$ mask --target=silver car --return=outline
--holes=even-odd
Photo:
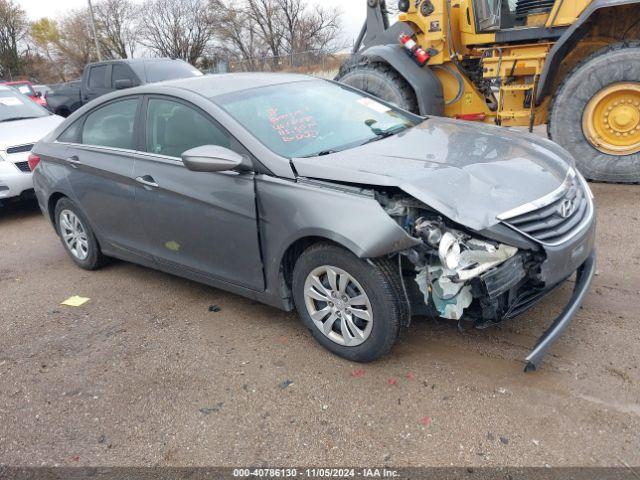
[[[35,143],[58,126],[64,119],[52,114],[12,88],[0,85],[0,200],[19,196],[33,190],[32,174],[28,162],[28,155]]]
[[[295,309],[316,340],[334,353],[355,361],[370,361],[388,353],[414,314],[470,322],[481,328],[512,320],[577,272],[574,294],[561,315],[553,321],[526,360],[526,370],[534,369],[571,320],[587,292],[594,273],[594,205],[589,187],[573,167],[570,155],[552,142],[501,128],[413,115],[350,87],[310,77],[286,74],[227,74],[152,84],[107,95],[79,110],[33,149],[35,187],[40,207],[55,228],[72,260],[85,269],[96,269],[109,257],[115,257],[209,284],[287,310]]]

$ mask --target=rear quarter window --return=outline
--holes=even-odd
[[[145,71],[147,79],[147,82],[151,83],[174,79],[202,76],[202,73],[197,69],[186,62],[174,60],[175,61],[151,61],[145,63]]]
[[[78,143],[80,140],[80,136],[82,128],[82,119],[74,122],[69,126],[58,136],[57,141],[67,143]]]

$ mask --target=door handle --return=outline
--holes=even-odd
[[[77,155],[75,155],[68,157],[66,160],[70,163],[73,168],[76,168],[82,163]]]
[[[158,188],[159,186],[151,176],[147,175],[144,176],[136,177],[136,181],[141,184],[145,186],[154,188]]]

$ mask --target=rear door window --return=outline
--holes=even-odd
[[[104,88],[108,87],[106,77],[108,65],[100,65],[98,66],[91,67],[89,74],[89,82],[88,84],[89,88]]]
[[[224,129],[196,109],[176,101],[154,98],[148,100],[146,128],[146,152],[180,158],[183,153],[192,148],[205,145],[215,145],[230,148],[231,144],[231,138]]]
[[[82,132],[82,143],[88,145],[102,146],[132,150],[135,149],[135,134],[134,136],[136,114],[138,105],[138,98],[133,98],[114,102],[98,108],[87,115]]]

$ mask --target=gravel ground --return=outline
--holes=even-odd
[[[212,288],[127,263],[115,262],[95,273],[76,268],[33,202],[0,207],[0,465],[104,465],[245,466],[249,465],[302,466],[314,465],[477,466],[605,466],[640,465],[640,335],[637,321],[640,310],[639,186],[594,185],[598,206],[599,271],[586,303],[563,338],[554,346],[540,371],[524,375],[522,359],[567,299],[572,285],[566,285],[533,311],[502,328],[458,333],[454,323],[416,320],[389,357],[372,364],[360,365],[337,358],[316,345],[295,316]],[[91,300],[79,308],[60,306],[60,302],[73,295],[88,296]],[[220,312],[209,312],[212,304],[221,306]]]

